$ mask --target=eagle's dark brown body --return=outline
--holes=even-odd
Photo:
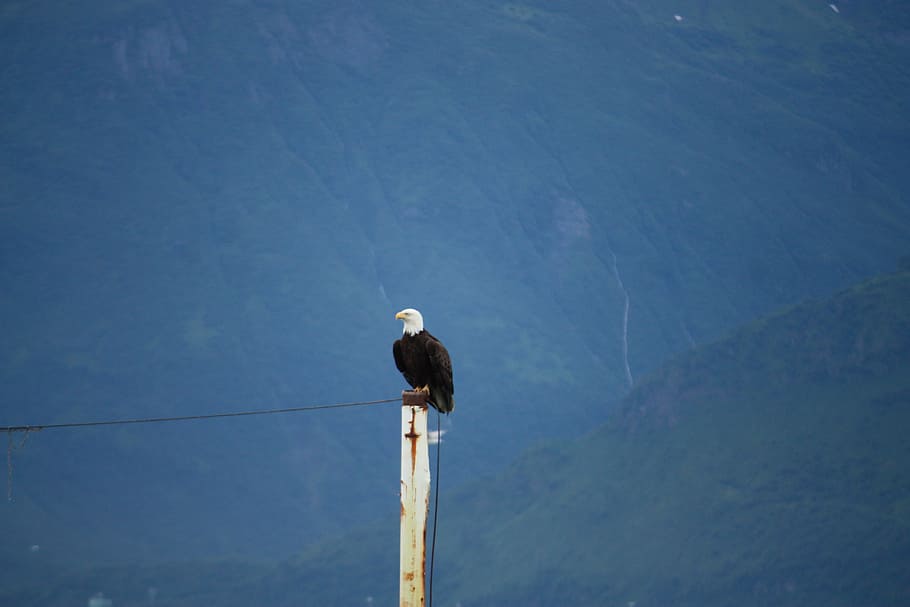
[[[449,354],[443,344],[426,330],[422,330],[413,335],[407,333],[393,343],[393,354],[397,368],[412,387],[418,389],[425,387],[429,388],[428,402],[442,413],[450,413],[454,408],[454,392],[452,368]]]

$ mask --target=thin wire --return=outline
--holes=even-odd
[[[437,409],[437,442],[436,440],[437,453],[436,464],[434,505],[433,528],[431,547],[431,551],[429,581],[429,600],[428,607],[432,607],[433,597],[433,576],[435,561],[435,552],[437,529],[439,489],[440,454],[441,450],[441,414]]]
[[[0,431],[4,431],[9,433],[22,431],[27,432],[49,429],[120,425],[171,422],[246,416],[276,414],[337,408],[373,405],[399,401],[400,398],[328,404],[283,408],[255,410],[236,412],[180,416],[97,421],[15,426],[0,426]]]
[[[7,500],[12,503],[13,457],[13,452],[22,448],[27,440],[30,432],[35,432],[47,429],[74,428],[170,422],[259,415],[275,414],[348,407],[373,405],[398,401],[398,398],[377,400],[327,404],[294,407],[196,415],[97,421],[15,426],[0,426],[0,431],[5,431],[8,437],[7,454]],[[23,440],[17,445],[14,444],[13,434],[18,432],[24,432]]]

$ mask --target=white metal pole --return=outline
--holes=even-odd
[[[402,410],[401,496],[400,559],[400,607],[424,607],[425,601],[426,535],[430,485],[430,474],[428,452],[426,394],[407,391],[403,393]]]

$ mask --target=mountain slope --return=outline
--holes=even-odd
[[[682,356],[662,368],[626,398],[611,421],[586,436],[533,449],[499,475],[442,495],[435,573],[436,605],[605,605],[853,605],[898,606],[908,601],[906,564],[910,558],[910,452],[905,435],[910,419],[910,379],[904,371],[910,348],[910,270],[871,280],[824,300],[809,302],[750,324],[721,340]],[[62,578],[36,595],[27,585],[9,589],[7,597],[21,604],[65,605],[79,598],[89,580],[125,605],[142,604],[147,586],[159,587],[158,604],[176,607],[206,602],[229,606],[255,602],[279,605],[391,604],[397,592],[397,517],[390,509],[386,521],[315,546],[279,567],[226,563],[185,563],[179,567],[98,569]],[[443,474],[458,464],[445,449]]]
[[[534,450],[497,477],[471,485],[442,499],[435,585],[437,604],[508,605],[614,604],[661,605],[899,605],[907,602],[906,564],[910,558],[910,450],[904,433],[910,418],[910,382],[904,368],[910,349],[910,271],[868,281],[827,300],[807,303],[747,326],[728,338],[685,355],[664,367],[626,399],[614,419],[593,433],[568,444],[554,444]],[[282,604],[289,589],[304,589],[315,604],[350,604],[371,594],[388,603],[395,596],[394,526],[381,533],[352,534],[302,558],[259,584],[258,591]],[[316,579],[343,571],[360,571],[356,582],[317,587]]]
[[[679,22],[669,2],[459,3],[455,5],[346,2],[37,2],[0,8],[0,282],[0,405],[6,425],[180,414],[394,397],[402,386],[388,349],[400,329],[391,316],[401,307],[418,307],[455,357],[458,410],[449,420],[453,486],[491,469],[473,454],[492,448],[491,461],[504,462],[545,437],[567,436],[605,420],[610,404],[668,357],[782,305],[832,291],[888,267],[907,250],[907,116],[906,17],[895,2],[851,3],[836,14],[824,3],[771,1],[736,10],[701,1]],[[209,425],[37,435],[16,456],[15,499],[0,525],[15,528],[17,542],[0,548],[19,561],[37,543],[61,560],[170,558],[229,554],[279,556],[377,516],[395,490],[395,414],[372,410]]]
[[[904,432],[910,419],[910,383],[904,371],[910,348],[910,272],[873,280],[825,301],[808,303],[751,325],[724,340],[673,362],[624,400],[621,413],[604,428],[568,447],[551,447],[529,456],[495,482],[475,488],[476,497],[448,511],[479,541],[475,546],[458,531],[452,532],[440,559],[455,569],[448,593],[473,604],[560,604],[561,596],[578,605],[634,601],[639,605],[758,604],[899,605],[908,600],[905,566],[910,555],[910,474],[910,452]]]

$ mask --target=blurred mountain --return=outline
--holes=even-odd
[[[538,440],[576,434],[605,420],[611,404],[670,356],[718,337],[735,325],[807,297],[824,295],[887,268],[908,251],[908,70],[909,17],[898,2],[827,3],[770,1],[742,7],[707,1],[689,3],[689,14],[669,2],[463,3],[212,1],[37,2],[0,7],[0,332],[0,421],[8,425],[189,414],[391,398],[403,387],[389,351],[401,328],[392,315],[406,305],[419,308],[455,358],[457,410],[446,422],[451,486],[495,471]],[[0,527],[9,539],[0,550],[8,573],[39,558],[51,562],[285,555],[397,508],[397,408],[385,407],[189,424],[32,433],[11,455],[13,475]]]
[[[658,369],[625,398],[607,424],[573,440],[553,441],[530,450],[497,476],[444,492],[440,502],[435,571],[435,603],[443,605],[803,605],[903,605],[909,600],[906,567],[910,554],[910,447],[904,435],[910,421],[910,377],[905,373],[910,350],[910,270],[872,279],[827,299],[807,302],[744,326],[722,340],[695,349]],[[159,604],[170,607],[209,604],[327,605],[394,604],[397,591],[398,517],[390,513],[385,521],[319,543],[279,566],[234,562],[195,563],[141,568],[129,566],[90,569],[1,595],[12,604],[67,605],[92,588],[108,588],[119,604],[141,605],[147,587],[160,588]],[[443,441],[443,475],[457,465]]]
[[[910,597],[910,445],[905,438],[910,419],[910,307],[910,271],[906,270],[856,285],[828,299],[808,302],[749,324],[721,340],[698,348],[664,365],[631,392],[604,426],[572,441],[555,441],[531,450],[497,476],[443,495],[440,505],[434,603],[442,605],[725,605],[904,605]],[[360,604],[371,595],[379,605],[395,603],[397,521],[391,516],[386,524],[332,541],[295,559],[240,594],[265,596],[272,604]],[[334,575],[349,581],[318,585]]]
[[[437,583],[442,595],[473,605],[594,605],[634,603],[638,605],[903,605],[910,599],[907,573],[910,551],[910,446],[905,437],[910,418],[910,378],[905,371],[910,349],[910,273],[904,272],[872,280],[826,300],[807,303],[746,326],[725,340],[700,348],[663,367],[625,398],[615,418],[595,432],[567,446],[556,444],[532,452],[495,480],[468,488],[442,506],[442,536]]]
[[[785,605],[905,605],[910,598],[906,565],[910,560],[910,448],[905,436],[910,419],[910,378],[905,371],[910,349],[910,271],[871,280],[825,300],[809,302],[750,324],[722,340],[699,348],[665,365],[630,393],[606,425],[576,440],[553,442],[530,451],[494,478],[445,494],[440,504],[434,602],[443,605]],[[397,593],[396,520],[390,516],[387,523],[336,540],[300,556],[238,595],[263,597],[272,605],[315,604],[359,604],[369,595],[379,604],[392,604]],[[456,465],[444,452],[445,470]]]

